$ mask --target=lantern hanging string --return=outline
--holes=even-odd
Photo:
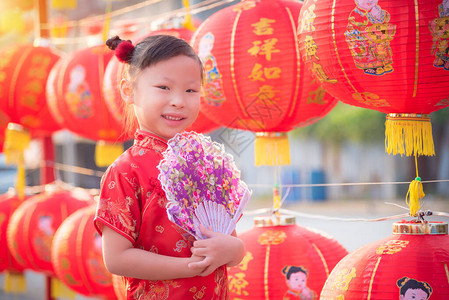
[[[187,15],[193,15],[201,12],[210,10],[236,1],[237,0],[209,0],[207,1],[203,1],[199,3],[191,5],[188,10],[183,6],[182,8],[159,14],[151,17],[139,18],[133,18],[133,21],[139,23],[148,23],[156,19],[174,17],[184,17]],[[88,26],[99,21],[103,21],[108,18],[120,17],[121,16],[135,11],[162,1],[163,0],[148,0],[143,2],[108,12],[104,14],[89,17],[74,21],[67,21],[62,24],[66,28]],[[53,38],[52,40],[58,44],[68,44],[73,42],[78,43],[86,38]],[[40,24],[42,29],[50,29],[55,26],[52,22]]]

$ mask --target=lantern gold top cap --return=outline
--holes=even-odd
[[[448,234],[448,224],[444,222],[431,222],[423,221],[425,222],[415,221],[400,221],[402,222],[397,222],[393,224],[393,234],[397,234],[420,235],[441,235]]]
[[[288,215],[280,215],[272,214],[274,215],[260,216],[254,218],[254,223],[255,227],[259,227],[278,226],[292,225],[296,224],[296,220],[294,216]]]

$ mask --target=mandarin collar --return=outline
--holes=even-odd
[[[167,141],[150,132],[138,129],[135,133],[134,138],[134,145],[144,148],[147,148],[156,150],[163,151],[168,147],[167,142]]]

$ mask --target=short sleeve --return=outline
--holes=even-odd
[[[139,188],[138,179],[132,171],[119,171],[113,164],[102,177],[100,194],[95,217],[94,225],[101,236],[104,227],[106,225],[129,240],[134,244],[138,236],[141,221],[141,213],[138,196],[138,192]]]

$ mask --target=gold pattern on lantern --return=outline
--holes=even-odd
[[[258,241],[261,245],[277,245],[283,243],[287,237],[287,235],[284,231],[278,230],[267,230],[259,236]]]
[[[323,101],[326,91],[320,86],[315,90],[314,91],[310,91],[307,100],[307,104],[315,103],[316,104],[323,105],[329,102],[327,101]],[[310,83],[313,84],[315,83],[315,79]]]
[[[257,97],[257,102],[262,104],[271,105],[275,104],[278,98],[275,98],[276,94],[280,92],[279,90],[274,90],[274,86],[268,85],[262,85],[264,86],[259,87],[259,91],[256,93],[250,94],[251,97]]]
[[[320,63],[313,62],[312,69],[313,74],[322,82],[332,83],[333,84],[338,82],[338,80],[336,79],[330,79],[326,73],[324,72],[323,68]]]
[[[394,254],[399,252],[409,244],[409,241],[391,240],[376,248],[376,253],[379,254]]]
[[[359,93],[361,92],[356,92],[352,94],[353,99],[363,104],[372,106],[377,107],[383,107],[390,106],[388,102],[384,99],[380,99],[380,98],[377,94],[369,92],[365,92]]]
[[[339,270],[336,276],[333,284],[332,289],[336,289],[342,291],[347,291],[350,283],[352,279],[356,277],[356,270],[353,266],[350,271],[348,268],[346,268]]]
[[[274,30],[271,26],[272,23],[275,23],[275,20],[271,19],[264,18],[260,18],[259,22],[251,24],[252,27],[254,27],[253,33],[254,33],[257,35],[269,35],[273,34]]]
[[[301,19],[300,33],[303,32],[312,32],[316,30],[315,26],[313,24],[317,15],[314,12],[315,7],[316,9],[316,4],[311,4],[303,13],[303,15]]]
[[[275,79],[280,78],[281,70],[282,72],[281,68],[277,67],[263,67],[260,63],[256,63],[253,68],[250,75],[247,77],[252,81],[260,81],[265,82],[267,78],[268,79]]]
[[[233,275],[229,275],[228,279],[229,285],[229,291],[235,294],[247,296],[249,295],[248,291],[245,290],[249,283],[248,282],[245,278],[246,274],[244,273],[237,273]]]
[[[320,59],[316,55],[318,47],[315,41],[312,36],[308,35],[306,35],[304,42],[305,51],[306,53],[307,59],[312,60],[310,59],[314,58],[318,60]]]
[[[241,262],[237,265],[234,267],[243,270],[241,271],[246,271],[248,269],[248,265],[250,261],[254,259],[254,257],[251,252],[247,251],[244,257]]]
[[[233,11],[238,12],[240,12],[252,9],[253,8],[256,6],[256,1],[260,1],[258,0],[253,0],[251,1],[249,0],[245,1],[242,1],[242,2],[235,5],[234,4]]]
[[[271,61],[272,55],[274,53],[279,53],[280,51],[281,50],[275,48],[275,44],[277,43],[278,39],[276,38],[270,38],[272,39],[268,39],[261,41],[253,41],[253,47],[251,47],[247,52],[251,54],[249,55],[255,56],[260,55],[265,56],[266,60]]]

